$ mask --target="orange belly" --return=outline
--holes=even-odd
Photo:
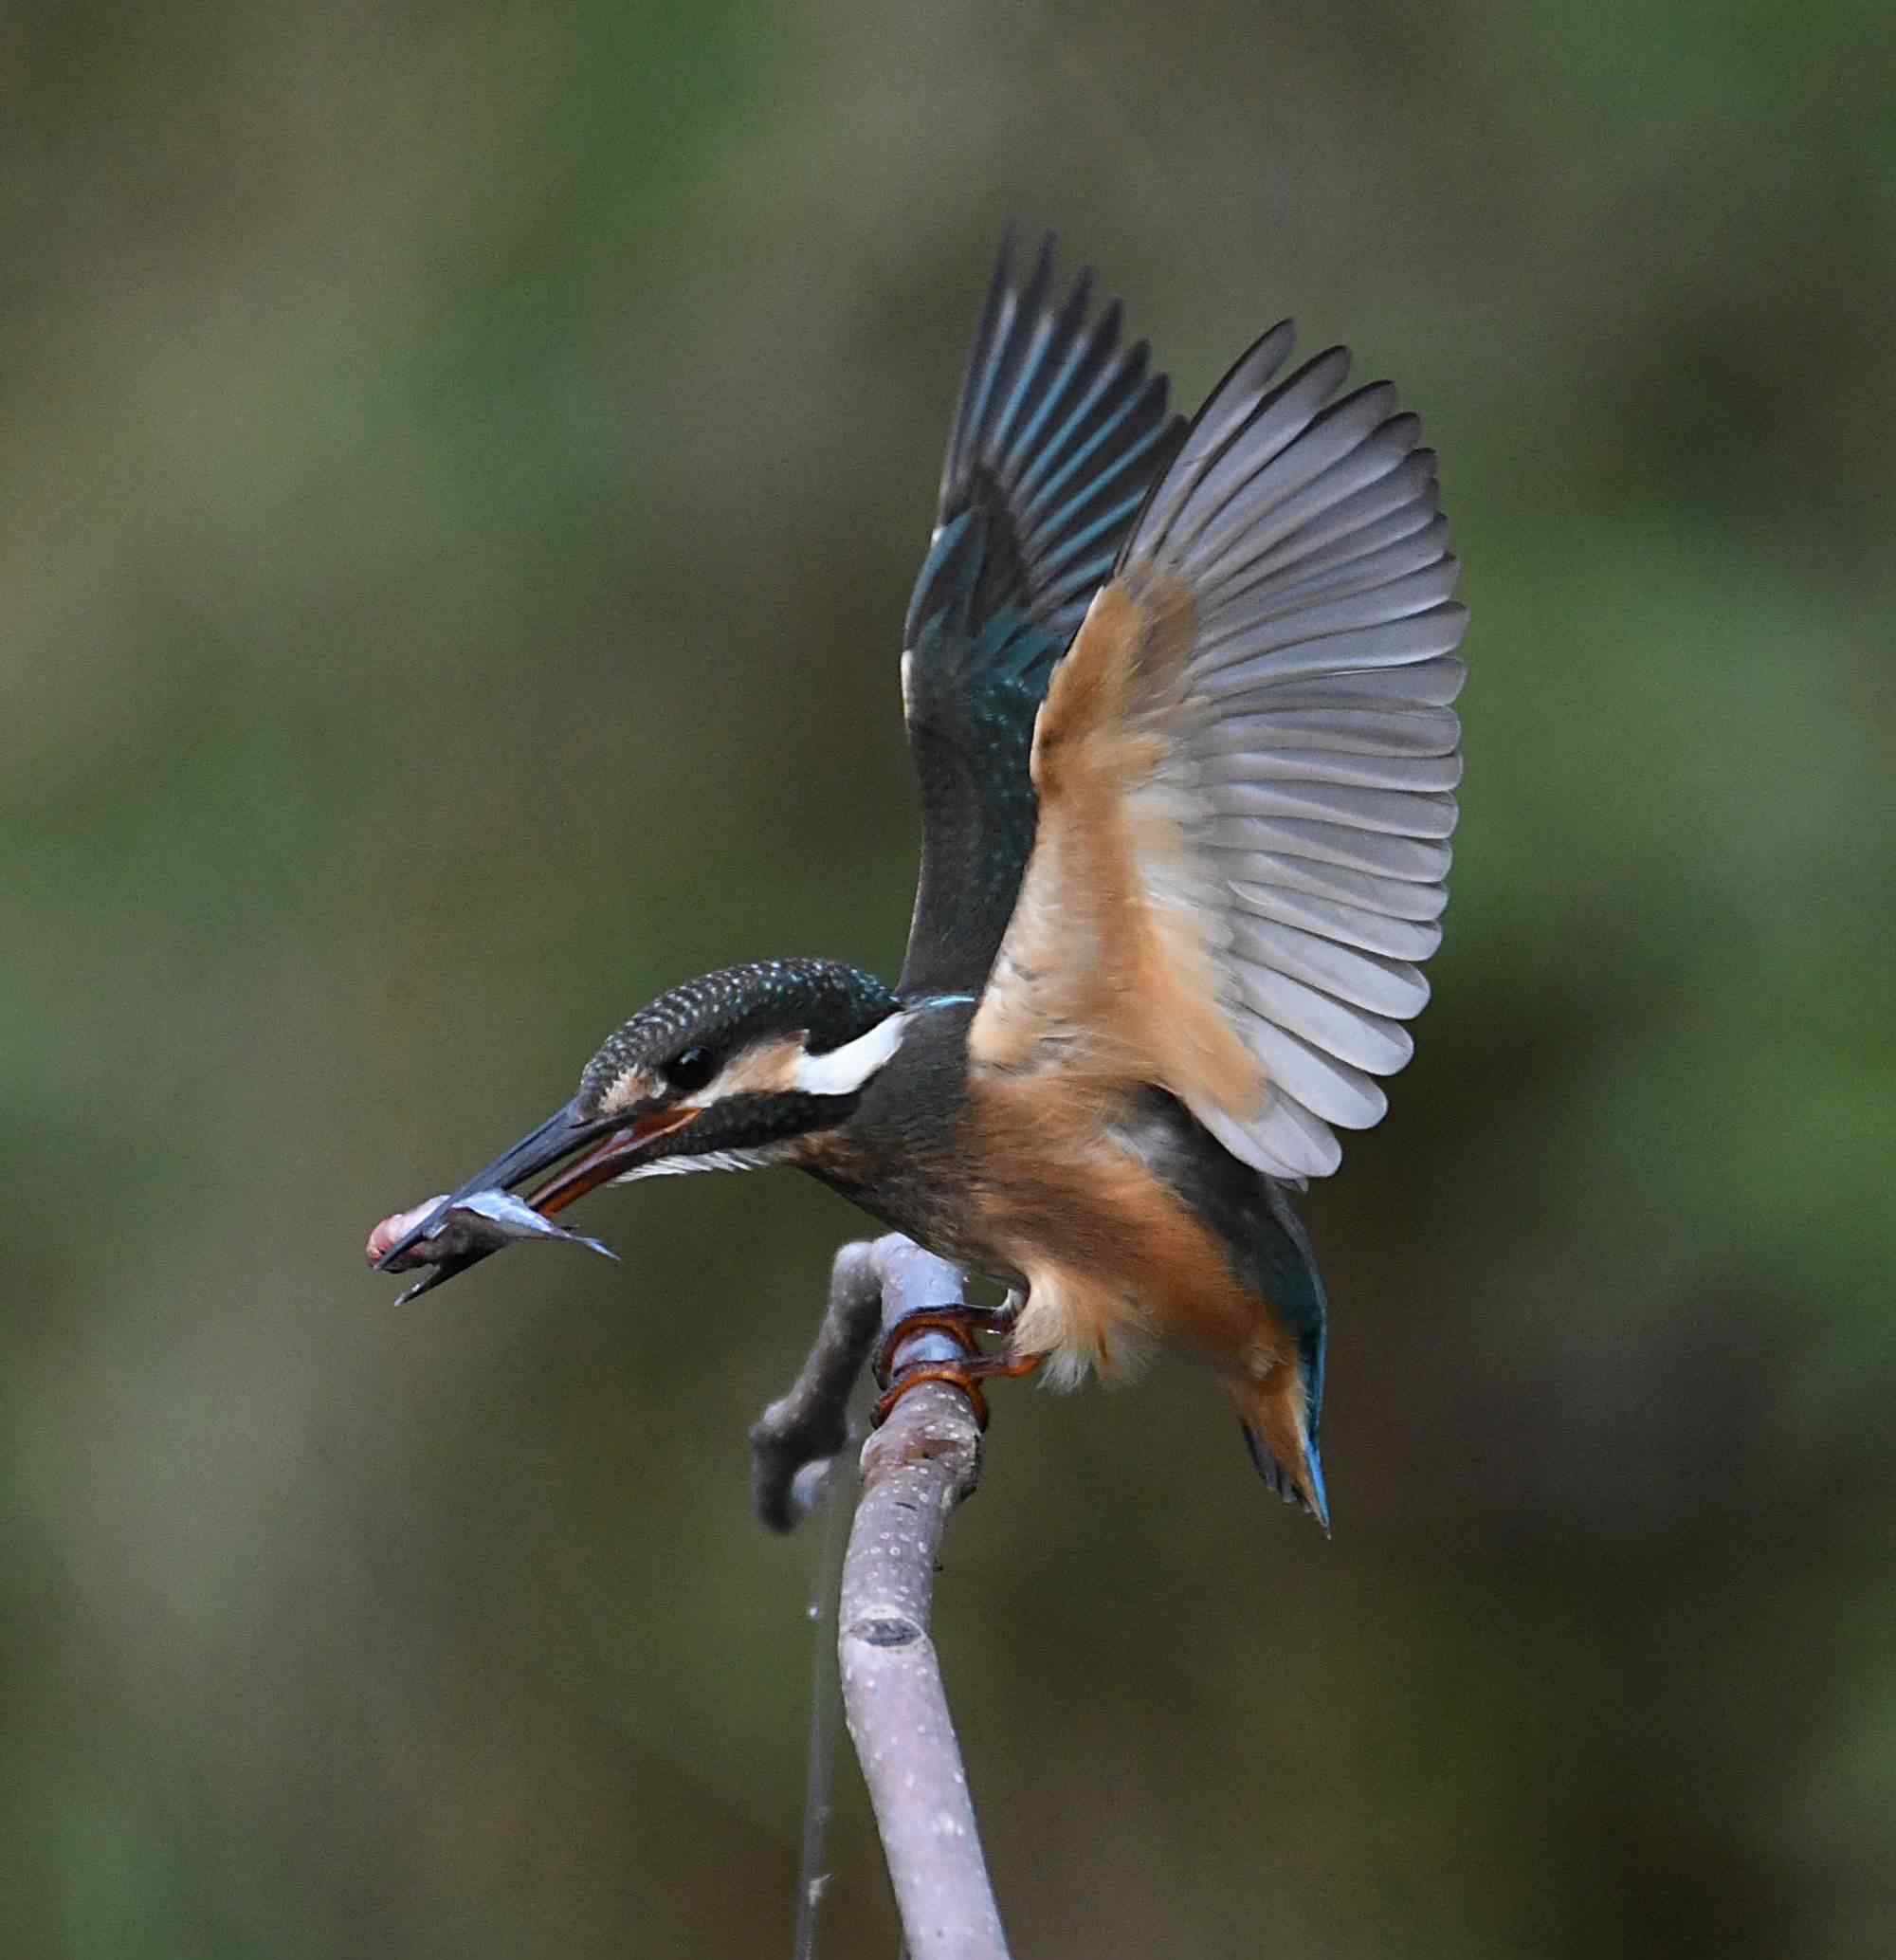
[[[1009,1177],[977,1179],[972,1193],[983,1240],[1029,1283],[1029,1294],[1013,1334],[1016,1350],[1043,1356],[1052,1381],[1071,1384],[1090,1370],[1106,1377],[1124,1374],[1159,1342],[1196,1351],[1226,1372],[1255,1382],[1294,1370],[1295,1344],[1272,1303],[1242,1281],[1224,1244],[1209,1225],[1110,1132],[1099,1110],[1043,1076],[1012,1083],[971,1084],[970,1126],[982,1140],[971,1162],[1011,1166]]]

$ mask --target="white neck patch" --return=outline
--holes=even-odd
[[[795,1058],[790,1087],[810,1094],[838,1096],[857,1092],[900,1049],[905,1031],[906,1014],[897,1010],[860,1037],[819,1056],[804,1053]]]

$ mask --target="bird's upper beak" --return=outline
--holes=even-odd
[[[588,1118],[580,1114],[574,1098],[454,1190],[419,1210],[384,1220],[371,1236],[367,1252],[377,1270],[394,1272],[428,1262],[431,1271],[401,1298],[405,1300],[429,1290],[521,1236],[569,1236],[553,1229],[533,1235],[529,1218],[515,1210],[526,1231],[495,1218],[500,1207],[483,1209],[476,1200],[514,1192],[545,1171],[556,1171],[525,1202],[544,1219],[622,1172],[646,1146],[687,1124],[701,1112],[696,1106],[674,1105],[630,1115]]]

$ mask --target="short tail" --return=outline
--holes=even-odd
[[[1230,1388],[1238,1408],[1245,1440],[1254,1466],[1265,1484],[1286,1503],[1295,1504],[1315,1518],[1328,1535],[1330,1516],[1314,1419],[1315,1415],[1300,1367],[1284,1366],[1264,1379],[1233,1379]]]

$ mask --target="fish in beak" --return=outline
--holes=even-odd
[[[365,1254],[374,1269],[394,1273],[428,1266],[426,1275],[400,1294],[395,1304],[405,1304],[510,1244],[531,1239],[555,1239],[582,1244],[607,1257],[617,1257],[602,1243],[552,1223],[552,1216],[598,1185],[635,1167],[655,1143],[689,1123],[700,1111],[694,1107],[676,1105],[632,1117],[586,1118],[578,1112],[576,1097],[453,1191],[380,1220],[369,1236]],[[555,1172],[528,1200],[517,1195],[520,1188],[549,1170]]]

